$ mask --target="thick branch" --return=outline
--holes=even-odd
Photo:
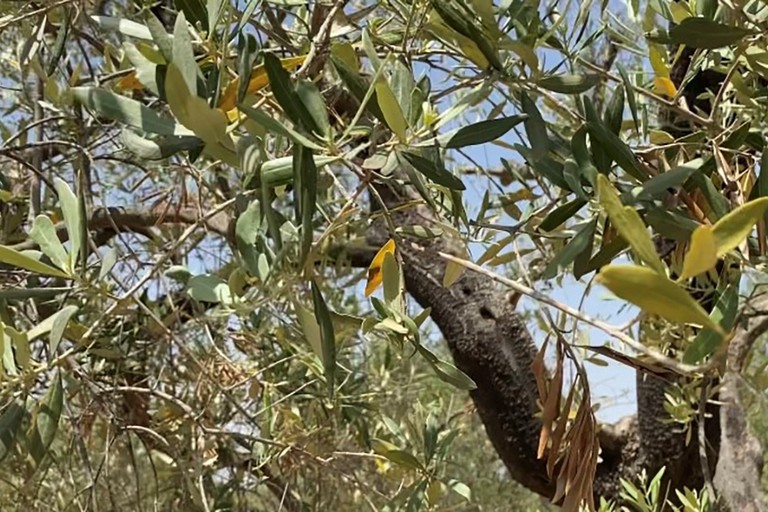
[[[554,483],[547,474],[544,461],[538,459],[536,451],[541,428],[536,383],[532,367],[536,349],[524,322],[503,290],[499,290],[489,276],[468,271],[448,289],[441,284],[446,264],[439,252],[454,253],[448,239],[408,239],[408,243],[400,244],[407,290],[421,306],[431,308],[431,317],[440,329],[450,349],[456,366],[472,378],[478,387],[470,393],[493,445],[514,479],[529,489],[548,498],[554,495]],[[601,434],[603,452],[596,479],[596,493],[615,497],[619,489],[619,477],[626,477],[636,454],[634,422],[629,421],[614,428],[606,428]],[[435,216],[424,207],[414,207],[391,214],[395,226],[429,225],[435,222]],[[383,225],[370,231],[370,244],[381,246],[387,236]],[[403,202],[392,191],[381,188],[380,193],[387,207],[391,208]]]
[[[733,511],[759,512],[766,509],[762,500],[761,480],[763,463],[763,455],[760,443],[749,430],[745,411],[740,399],[740,393],[743,388],[743,378],[741,374],[748,354],[756,339],[768,331],[768,298],[764,295],[745,305],[741,322],[728,349],[725,374],[719,396],[721,404],[719,415],[721,434],[720,452],[715,475],[714,482],[721,499]]]
[[[114,233],[127,231],[145,233],[147,229],[165,224],[194,224],[200,221],[203,217],[198,209],[190,207],[174,208],[175,207],[150,209],[111,207],[102,207],[93,211],[88,221],[89,231],[105,231]],[[226,213],[220,212],[204,221],[205,228],[230,240],[230,218]],[[37,247],[34,241],[27,240],[11,247],[17,250],[29,250]],[[67,240],[68,236],[65,224],[61,222],[56,225],[57,235],[62,242]]]

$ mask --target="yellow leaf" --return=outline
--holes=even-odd
[[[622,205],[618,192],[604,175],[598,174],[598,187],[599,202],[609,217],[613,226],[629,244],[636,256],[660,274],[665,274],[665,268],[656,252],[655,247],[643,221],[634,208]]]
[[[722,335],[723,331],[709,316],[698,302],[693,299],[684,289],[666,277],[648,268],[635,265],[609,265],[602,268],[596,279],[618,297],[633,303],[647,313],[657,315],[670,321],[696,324],[713,330]]]
[[[236,108],[237,96],[240,81],[239,77],[231,81],[227,86],[222,94],[218,107],[226,113],[231,121],[234,117],[230,115],[231,111]],[[269,83],[265,67],[261,64],[253,68],[247,90],[247,94],[253,94],[266,87]],[[306,55],[292,57],[281,59],[281,63],[284,68],[289,71],[298,67],[304,62]]]
[[[755,225],[765,214],[768,209],[768,197],[763,197],[749,202],[732,211],[717,221],[712,229],[717,247],[717,257],[721,257],[729,252],[739,246],[750,233]]]
[[[365,291],[366,297],[370,296],[382,283],[383,279],[383,274],[382,269],[385,256],[387,253],[394,254],[395,250],[395,242],[391,238],[378,252],[374,258],[368,270],[368,276]]]
[[[677,89],[671,79],[667,77],[654,77],[654,90],[659,93],[663,94],[669,97],[674,98],[677,94]]]
[[[443,287],[451,287],[462,275],[465,269],[464,265],[451,261],[447,261],[443,279]],[[469,259],[469,254],[466,247],[462,246],[461,254],[457,255],[459,257],[463,259]]]
[[[136,72],[132,72],[127,75],[118,81],[116,85],[116,89],[120,91],[133,90],[144,90],[144,85],[136,78]]]
[[[666,62],[666,51],[660,44],[649,43],[649,57],[650,63],[655,75],[658,77],[669,77],[669,68]]]
[[[405,142],[406,138],[407,124],[401,108],[392,90],[386,80],[382,78],[376,81],[375,90],[380,108],[389,127],[401,142]]]
[[[717,261],[717,247],[714,233],[712,227],[701,225],[692,234],[689,248],[684,259],[683,268],[679,281],[692,277],[709,270],[714,267]]]

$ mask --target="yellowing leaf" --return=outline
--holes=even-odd
[[[144,90],[144,85],[137,79],[136,72],[132,72],[127,75],[119,80],[116,85],[116,89],[120,91],[135,90]]]
[[[227,86],[222,94],[218,107],[220,109],[229,115],[231,110],[236,109],[237,97],[240,81],[239,77],[231,81]],[[267,86],[269,82],[264,64],[260,64],[253,68],[247,90],[247,94],[253,94]],[[289,71],[298,67],[304,62],[306,56],[302,56],[292,57],[281,59],[281,63],[284,68]]]
[[[645,267],[634,265],[609,265],[602,268],[596,279],[601,284],[610,290],[613,294],[638,306],[646,313],[653,314],[674,322],[697,324],[722,334],[721,328],[712,320],[699,303],[692,298],[685,290],[665,276]]]
[[[717,257],[721,257],[729,252],[739,246],[752,230],[754,226],[763,216],[768,209],[768,197],[763,197],[747,203],[729,213],[716,222],[712,229],[717,247]]]
[[[649,46],[649,58],[652,69],[657,77],[669,77],[669,68],[666,62],[666,53],[663,47],[658,44],[651,43]]]
[[[598,177],[598,188],[599,202],[608,215],[612,224],[622,237],[628,242],[636,256],[660,274],[665,274],[665,268],[658,255],[644,223],[634,208],[623,206],[617,191],[606,177],[600,173]]]
[[[406,138],[407,124],[401,108],[392,90],[387,82],[383,78],[376,81],[375,88],[379,106],[389,127],[401,142],[405,142]]]
[[[709,270],[714,267],[717,261],[717,246],[715,236],[711,227],[702,225],[697,228],[692,234],[689,248],[684,259],[683,268],[679,281],[692,277]]]
[[[378,252],[374,258],[368,270],[368,276],[365,291],[366,297],[370,296],[382,283],[383,279],[383,273],[382,269],[385,256],[387,253],[394,254],[395,250],[395,241],[390,239]]]
[[[451,287],[462,275],[465,269],[464,265],[453,261],[448,261],[445,270],[443,278],[443,287]],[[462,246],[462,254],[458,255],[460,257],[464,259],[469,259],[469,254],[466,247]]]
[[[677,95],[677,89],[671,79],[667,77],[654,77],[654,90],[657,92],[665,95],[672,98]]]

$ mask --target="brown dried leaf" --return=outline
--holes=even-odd
[[[550,438],[554,421],[558,416],[562,390],[563,376],[563,367],[564,365],[562,351],[558,344],[557,359],[555,373],[548,390],[542,413],[542,428],[539,441],[537,456],[540,460],[543,456]]]

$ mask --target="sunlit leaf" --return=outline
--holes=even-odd
[[[191,135],[191,133],[172,119],[160,116],[155,112],[137,101],[118,95],[107,90],[93,87],[76,87],[71,89],[75,99],[90,109],[107,118],[115,120],[144,132],[162,135]]]
[[[53,183],[58,196],[70,242],[69,261],[69,268],[74,269],[79,254],[86,249],[83,245],[87,242],[84,237],[84,219],[82,218],[80,205],[77,197],[66,182],[58,178],[54,178]]]
[[[29,234],[30,238],[38,244],[41,250],[56,266],[65,271],[71,270],[70,260],[63,245],[58,237],[55,226],[48,216],[40,215],[34,219],[33,226]]]
[[[214,303],[231,304],[233,301],[233,297],[228,285],[224,280],[217,276],[212,274],[204,274],[191,277],[187,284],[187,291],[190,296],[197,301]]]
[[[405,117],[399,104],[387,81],[381,77],[375,84],[375,89],[378,103],[388,126],[395,134],[402,143],[406,140],[408,126]]]
[[[707,314],[700,304],[681,287],[663,275],[649,268],[633,265],[609,265],[601,269],[596,279],[618,297],[636,305],[646,313],[657,315],[670,321],[700,325],[722,334],[722,330]]]
[[[0,262],[36,273],[50,276],[67,278],[69,276],[60,270],[43,263],[9,247],[0,245]]]
[[[652,240],[642,219],[634,208],[623,206],[617,192],[608,179],[603,175],[598,175],[598,193],[600,203],[610,219],[612,224],[622,237],[629,243],[637,257],[659,273],[664,274],[665,268],[658,255]]]
[[[387,253],[394,254],[395,250],[395,242],[391,238],[377,253],[373,259],[369,267],[366,287],[365,292],[366,297],[370,296],[383,282],[383,274],[382,270],[384,258]]]
[[[713,268],[717,262],[717,244],[713,229],[710,226],[702,225],[693,232],[688,250],[685,256],[683,267],[679,280],[681,281],[707,271]]]
[[[768,197],[763,197],[749,202],[732,211],[717,221],[712,229],[717,245],[717,257],[721,257],[739,246],[750,233],[756,224],[768,210]]]

